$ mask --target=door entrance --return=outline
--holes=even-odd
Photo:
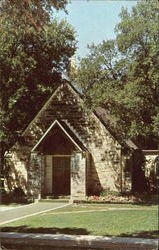
[[[62,155],[58,156],[53,156],[49,155],[47,156],[46,157],[46,164],[45,183],[45,191],[47,194],[60,195],[70,195],[70,177],[71,179],[70,172],[70,157],[69,155],[63,156]]]
[[[60,156],[62,157],[53,157],[53,181],[52,179],[53,185],[52,190],[53,194],[58,195],[70,195],[70,157],[66,157]]]

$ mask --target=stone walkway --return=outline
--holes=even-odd
[[[11,208],[13,209],[4,210],[0,212],[0,225],[1,225],[14,221],[24,218],[49,211],[54,210],[58,208],[64,207],[69,205],[69,203],[67,202],[38,202],[40,203],[35,203],[18,207]]]

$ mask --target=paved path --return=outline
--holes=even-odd
[[[9,246],[19,246],[18,249],[24,249],[28,249],[28,245],[31,245],[33,250],[34,247],[42,249],[49,247],[49,249],[68,249],[66,250],[72,249],[76,250],[77,249],[92,249],[97,250],[101,249],[118,250],[158,250],[158,240],[156,239],[133,238],[122,237],[110,237],[81,235],[51,234],[37,234],[39,233],[34,234],[28,233],[4,232],[0,232],[0,236],[1,242],[4,246],[8,245],[7,249],[9,249]]]
[[[38,214],[53,210],[54,210],[61,207],[67,206],[70,204],[67,202],[38,202],[40,203],[35,203],[27,205],[20,206],[20,207],[13,208],[9,210],[3,211],[0,212],[0,225],[14,221],[24,218],[32,216]]]

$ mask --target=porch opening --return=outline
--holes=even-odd
[[[74,131],[64,123],[64,121],[58,122],[60,121],[55,121],[49,128],[34,147],[32,150],[32,152],[35,150],[39,152],[42,156],[44,160],[42,165],[41,186],[41,195],[45,197],[46,196],[51,196],[55,197],[64,196],[72,196],[75,188],[73,183],[76,181],[72,177],[76,173],[78,181],[78,183],[82,183],[84,185],[82,181],[83,177],[82,156],[76,154],[82,154],[84,148],[81,142],[77,137]],[[85,162],[84,164],[84,170],[85,168]],[[76,172],[79,172],[78,175]]]

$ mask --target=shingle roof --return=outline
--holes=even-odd
[[[93,111],[96,116],[102,123],[105,127],[118,142],[121,146],[131,149],[135,150],[139,148],[134,144],[132,140],[128,139],[128,140],[124,138],[124,134],[117,132],[119,131],[117,128],[118,125],[116,123],[104,108],[98,107]],[[23,133],[24,136],[26,132],[30,128],[32,124],[45,110],[49,104],[61,85],[59,85],[45,104],[35,117],[29,124]],[[83,101],[82,95],[81,94],[76,87],[71,84],[68,80],[64,80],[62,84],[67,84],[73,93],[76,95]]]

